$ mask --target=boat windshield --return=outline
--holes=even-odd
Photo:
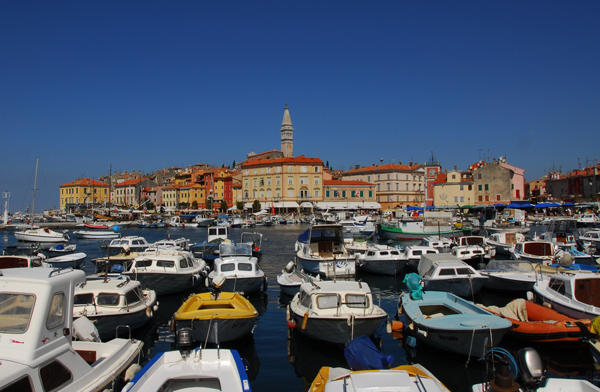
[[[36,298],[34,294],[12,293],[0,293],[0,333],[23,333],[27,331],[31,318]]]
[[[219,247],[219,252],[221,257],[228,256],[252,256],[252,243],[221,243]]]
[[[512,261],[501,260],[497,261],[492,261],[487,264],[485,271],[490,272],[534,272],[534,267],[532,263],[523,261]]]

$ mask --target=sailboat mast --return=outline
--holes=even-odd
[[[32,218],[34,217],[35,205],[36,190],[37,186],[38,166],[39,162],[39,156],[38,158],[37,156],[36,161],[35,177],[34,182],[33,195],[32,210],[31,214]]]

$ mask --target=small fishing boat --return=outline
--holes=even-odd
[[[422,277],[421,282],[425,291],[446,291],[462,297],[471,297],[482,289],[489,277],[483,275],[468,264],[447,253],[440,253],[438,254],[429,254],[423,255],[418,267],[418,274]]]
[[[487,244],[495,247],[498,254],[513,256],[515,247],[518,242],[525,242],[525,237],[522,233],[518,232],[512,232],[502,231],[500,232],[496,232],[489,235],[486,240]]]
[[[155,250],[148,250],[137,257],[130,264],[128,269],[123,272],[123,275],[127,276],[132,280],[139,281],[142,285],[155,291],[158,296],[182,292],[197,287],[202,283],[207,271],[206,263],[202,260],[198,260],[194,258],[191,252],[183,251],[175,249],[157,249]]]
[[[207,242],[212,243],[217,242],[221,242],[229,238],[228,234],[228,230],[229,228],[223,225],[219,225],[215,226],[209,226],[207,230],[208,232],[207,238]]]
[[[67,268],[71,267],[75,269],[83,269],[84,265],[84,261],[87,256],[87,254],[83,252],[77,252],[58,256],[45,258],[44,262],[50,266],[56,268]]]
[[[75,251],[77,247],[77,245],[76,244],[72,244],[66,245],[61,243],[56,245],[47,247],[43,249],[46,252],[51,253],[49,254],[56,253],[62,254],[67,253],[71,253]]]
[[[123,375],[129,367],[139,361],[143,342],[129,339],[113,339],[107,342],[81,341],[73,341],[73,306],[75,285],[85,282],[85,272],[78,270],[64,270],[40,268],[27,269],[15,268],[0,271],[0,333],[2,337],[0,344],[0,361],[2,365],[0,376],[0,390],[13,391],[38,391],[87,392],[118,389],[123,380]]]
[[[403,273],[408,262],[408,258],[402,255],[398,248],[385,245],[371,245],[364,254],[357,255],[356,260],[356,265],[358,269],[366,272],[385,275],[390,275],[394,276]]]
[[[254,306],[242,294],[230,292],[221,292],[226,277],[219,275],[213,282],[213,292],[207,292],[191,295],[181,306],[173,316],[173,321],[178,332],[183,328],[190,328],[194,340],[203,343],[209,342],[217,344],[238,339],[252,332],[258,313]]]
[[[86,281],[76,285],[75,290],[75,298],[73,308],[74,319],[84,316],[93,322],[102,340],[117,336],[117,331],[122,333],[137,329],[146,324],[153,316],[153,312],[158,310],[156,293],[151,290],[142,290],[141,284],[128,278],[117,274],[112,276],[96,277],[87,277]],[[127,326],[129,329],[123,328],[118,331],[118,326]]]
[[[103,230],[79,230],[72,233],[78,237],[76,238],[83,239],[108,239],[119,238],[121,234],[117,231]]]
[[[142,252],[147,249],[150,245],[144,237],[138,236],[123,236],[125,237],[116,238],[111,240],[108,243],[104,242],[101,244],[101,248],[107,248],[107,255],[111,256],[122,253],[125,250],[129,250],[135,252]]]
[[[240,292],[247,294],[265,290],[267,282],[265,272],[260,268],[257,257],[252,256],[252,243],[235,243],[228,241],[220,244],[219,249],[219,257],[214,260],[212,270],[208,275],[208,284],[219,275],[225,276],[226,280],[222,289],[223,291]]]
[[[449,292],[433,291],[423,291],[420,299],[408,292],[403,292],[400,297],[398,305],[399,313],[404,313],[406,320],[407,330],[428,345],[440,349],[467,356],[482,357],[487,350],[488,345],[497,345],[513,326],[511,322]]]
[[[518,298],[503,307],[478,305],[493,313],[506,318],[513,323],[513,328],[508,332],[508,336],[516,339],[530,342],[545,343],[582,343],[582,338],[589,337],[591,321],[590,319],[575,319],[564,315],[552,309],[521,298]]]
[[[544,265],[552,264],[555,259],[557,248],[553,242],[537,240],[519,242],[515,245],[515,249],[514,251],[519,259],[536,263],[540,263]]]
[[[310,386],[309,392],[329,392],[340,391],[351,392],[374,391],[431,392],[449,392],[448,388],[442,383],[430,372],[424,367],[418,364],[412,365],[404,365],[389,369],[384,369],[353,371],[342,368],[322,367]]]
[[[290,261],[277,277],[277,283],[279,284],[281,293],[286,295],[293,296],[299,292],[302,283],[309,283],[313,281],[320,281],[319,276],[314,277],[305,273],[301,270],[298,270],[296,265],[294,261]]]
[[[600,290],[600,275],[582,272],[572,273],[560,273],[552,275],[549,279],[540,280],[535,283],[533,290],[540,300],[548,304],[558,312],[576,319],[592,319],[600,315],[600,299],[597,294]]]
[[[70,239],[68,235],[68,231],[59,232],[51,230],[47,228],[39,228],[37,229],[32,229],[14,232],[15,237],[19,241],[29,242],[48,243],[53,243],[68,242]]]
[[[483,276],[487,276],[488,280],[485,283],[484,287],[490,289],[508,291],[529,291],[533,289],[533,285],[537,282],[537,280],[542,278],[540,273],[536,270],[534,265],[530,262],[517,260],[493,260],[487,264],[485,268],[479,271]]]
[[[296,245],[297,257],[303,269],[312,274],[320,274],[326,277],[351,277],[355,275],[355,257],[346,250],[344,242],[343,227],[338,224],[329,224],[327,225],[315,225],[308,229],[297,238]]]
[[[44,263],[40,256],[30,255],[2,255],[0,258],[0,269],[23,268],[27,268],[48,267],[48,265]]]
[[[296,327],[300,333],[312,338],[336,344],[346,345],[356,337],[363,335],[372,336],[387,317],[387,313],[380,307],[374,304],[372,294],[368,284],[360,281],[323,281],[319,282],[303,283],[300,288],[300,292],[296,294],[288,306],[288,325]]]
[[[195,391],[208,391],[217,390],[231,392],[250,392],[251,388],[244,364],[237,350],[197,348],[192,351],[174,351],[162,352],[154,356],[121,391],[124,392]]]
[[[447,237],[437,236],[427,236],[422,238],[421,245],[428,247],[432,247],[436,249],[441,252],[449,252],[451,247],[454,243],[453,240]]]

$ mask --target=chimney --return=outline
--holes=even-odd
[[[413,161],[410,161],[409,164],[409,166],[412,166],[413,165]]]
[[[358,165],[357,163],[355,166],[355,169],[359,169],[360,167],[359,163]]]
[[[457,165],[454,165],[454,171],[457,171]]]

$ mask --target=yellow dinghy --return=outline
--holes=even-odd
[[[239,293],[225,292],[207,292],[190,296],[173,316],[177,330],[184,328],[190,328],[194,340],[203,343],[211,342],[217,344],[223,342],[234,340],[251,333],[258,313],[253,305]]]

